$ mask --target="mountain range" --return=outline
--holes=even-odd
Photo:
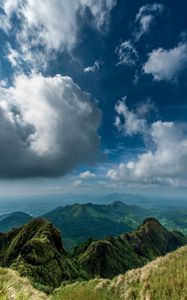
[[[55,225],[60,230],[63,237],[64,245],[66,249],[70,250],[74,247],[90,238],[102,238],[111,235],[115,236],[123,233],[132,231],[146,216],[151,213],[145,209],[140,208],[136,206],[129,206],[119,201],[115,202],[107,205],[101,205],[89,203],[85,204],[76,204],[64,206],[60,206],[53,210],[41,216],[41,217],[46,219]],[[0,231],[5,232],[13,228],[17,228],[22,225],[26,224],[32,217],[26,213],[18,212],[4,215],[0,217]]]
[[[178,230],[186,234],[187,232],[187,211],[182,209],[178,210],[172,210],[168,211],[149,208],[144,208],[133,205],[127,205],[120,201],[116,201],[109,204],[95,204],[91,203],[83,204],[75,204],[57,207],[57,208],[43,215],[40,217],[46,219],[56,226],[60,231],[63,238],[63,244],[66,250],[73,251],[74,247],[86,241],[91,238],[94,239],[103,238],[107,236],[115,236],[132,231],[139,226],[144,219],[151,216],[157,218],[168,230]],[[14,228],[18,228],[33,219],[33,217],[23,212],[18,211],[0,216],[0,231],[5,232]]]
[[[52,224],[45,219],[39,218],[32,220],[18,229],[14,229],[6,233],[1,233],[0,238],[0,265],[5,268],[9,268],[17,270],[23,276],[27,276],[36,287],[48,292],[60,285],[62,281],[72,281],[80,279],[90,279],[99,276],[105,278],[111,278],[130,269],[142,266],[148,262],[159,256],[174,250],[187,243],[187,238],[182,234],[178,232],[170,232],[166,229],[155,219],[151,218],[145,220],[141,226],[131,233],[123,234],[117,237],[111,237],[99,240],[90,240],[75,249],[74,253],[70,254],[64,249],[60,233]]]

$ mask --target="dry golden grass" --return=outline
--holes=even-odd
[[[19,276],[18,273],[12,270],[0,268],[0,300],[187,300],[187,246],[185,246],[172,253],[157,259],[143,267],[129,271],[123,275],[119,275],[112,280],[98,278],[88,281],[84,281],[63,285],[59,288],[55,290],[51,296],[48,296],[32,287],[28,279]]]
[[[6,269],[0,268],[0,300],[43,300],[50,299],[48,296],[43,293],[35,289],[31,284],[27,278],[22,277],[21,278],[17,272],[9,269]]]
[[[127,272],[126,274],[117,276],[112,280],[102,279],[98,279],[82,282],[78,282],[74,284],[61,287],[54,293],[52,299],[55,300],[109,300],[159,300],[187,300],[187,247],[185,246],[172,253],[169,254],[164,257],[159,258],[148,264],[142,268],[135,269]]]
[[[187,278],[187,247],[183,247],[178,250],[172,253],[168,254],[164,257],[161,257],[148,264],[142,268],[137,269],[129,271],[124,275],[117,276],[114,280],[113,279],[107,288],[112,291],[118,293],[120,299],[134,300],[138,299],[143,300],[187,300],[187,284],[186,286]]]

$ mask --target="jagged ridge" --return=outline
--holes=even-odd
[[[104,278],[111,278],[130,269],[142,266],[151,260],[158,256],[163,255],[187,243],[185,236],[177,232],[170,232],[163,227],[157,220],[152,218],[146,219],[140,227],[134,232],[116,237],[110,237],[106,239],[93,241],[89,241],[75,250],[74,254],[70,256],[64,249],[62,244],[60,232],[50,223],[46,219],[34,219],[27,224],[18,229],[15,229],[7,233],[0,233],[0,266],[13,268],[19,271],[21,275],[28,276],[35,285],[45,290],[49,290],[59,286],[62,281],[79,279],[88,279],[96,276],[100,276]]]
[[[157,257],[165,254],[176,249],[181,246],[186,244],[187,240],[185,236],[178,232],[170,232],[166,229],[154,218],[150,218],[145,220],[141,226],[135,231],[131,233],[122,235],[118,237],[110,237],[104,240],[92,241],[84,246],[78,247],[75,252],[75,256],[77,257],[78,263],[81,267],[90,277],[99,276],[106,278],[111,278],[130,269],[143,266],[144,264]]]
[[[60,232],[51,224],[46,219],[35,219],[19,229],[13,230],[7,233],[1,234],[0,239],[0,244],[1,266],[14,268],[19,271],[21,275],[27,276],[34,282],[36,282],[41,285],[48,286],[53,288],[59,286],[62,281],[74,278],[78,276],[76,269],[74,266],[72,261],[68,258],[67,254],[62,245]]]

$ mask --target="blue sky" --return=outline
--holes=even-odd
[[[128,192],[160,196],[168,196],[172,195],[185,196],[187,183],[187,36],[186,1],[94,0],[48,0],[44,1],[28,0],[17,1],[9,0],[0,0],[0,44],[1,48],[0,67],[0,112],[1,116],[0,127],[0,196],[6,196],[57,193],[91,193]]]

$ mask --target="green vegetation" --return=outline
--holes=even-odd
[[[77,278],[79,275],[74,265],[73,261],[69,258],[62,245],[60,232],[51,224],[44,219],[34,219],[26,225],[20,228],[1,235],[0,238],[0,247],[1,265],[4,267],[10,267],[19,271],[21,275],[26,276],[40,288],[48,291],[60,285],[63,280],[67,280]]]
[[[132,225],[130,220],[129,222],[128,216],[133,217],[139,221],[138,226],[147,214],[147,210],[134,206],[129,206],[119,201],[113,203],[108,205],[98,205],[90,203],[86,204],[80,204],[68,205],[64,207],[59,207],[43,216],[45,218],[55,225],[62,233],[63,237],[63,242],[66,249],[70,250],[77,245],[78,245],[90,238],[103,238],[107,236],[115,236],[123,233],[132,231],[136,226]]]
[[[164,255],[169,252],[174,250],[187,243],[187,238],[178,232],[170,232],[163,227],[155,218],[150,218],[145,220],[141,226],[131,233],[122,235],[117,237],[110,237],[104,240],[90,241],[79,247],[75,250],[74,255],[76,257],[78,266],[87,273],[90,278],[97,276],[105,278],[111,278],[130,269],[143,266],[143,265],[159,256]]]
[[[49,293],[55,288],[59,287],[62,282],[74,282],[78,280],[86,280],[98,277],[107,278],[112,278],[115,276],[137,267],[141,267],[158,256],[163,255],[187,243],[187,238],[183,235],[177,232],[170,232],[163,227],[156,219],[150,218],[145,220],[141,226],[131,233],[127,233],[116,237],[111,237],[100,240],[95,240],[91,239],[76,248],[71,255],[66,252],[62,244],[61,235],[59,231],[50,223],[44,219],[39,218],[32,220],[27,224],[18,229],[15,229],[6,233],[0,233],[0,262],[2,267],[7,267],[19,271],[20,275],[29,278],[33,285],[39,289]]]
[[[160,209],[145,208],[141,208],[134,205],[127,205],[120,201],[116,201],[108,205],[101,204],[101,205],[89,203],[87,204],[78,204],[68,205],[64,207],[60,206],[42,216],[49,221],[59,229],[63,237],[63,245],[67,251],[71,251],[77,246],[91,238],[96,239],[101,239],[110,236],[117,236],[126,232],[131,232],[137,228],[142,223],[145,218],[152,216],[159,220],[163,226],[170,230],[177,230],[187,234],[187,210],[171,210],[169,211],[164,208]],[[32,217],[27,214],[20,212],[16,212],[1,216],[0,217],[0,232],[5,232],[13,228],[18,228],[32,220]]]
[[[136,269],[129,271],[123,275],[119,275],[112,280],[104,279],[96,279],[85,282],[79,282],[69,285],[63,285],[58,289],[54,291],[52,299],[55,300],[80,300],[84,299],[91,300],[112,300],[110,299],[118,300],[122,299],[127,300],[141,300],[145,299],[152,300],[183,300],[187,299],[187,267],[186,269],[187,261],[187,247],[185,246],[172,253],[168,254],[164,257],[161,257],[153,261],[142,268]]]
[[[60,230],[63,237],[63,244],[66,250],[71,251],[76,246],[90,238],[103,238],[107,236],[116,236],[120,234],[134,230],[143,220],[146,216],[152,214],[149,210],[143,209],[136,206],[129,206],[119,201],[114,202],[114,203],[106,205],[98,205],[90,203],[86,204],[78,204],[68,205],[64,207],[60,206],[41,217],[48,220]],[[7,215],[0,216],[0,232],[5,232],[13,228],[18,228],[28,222],[33,218],[27,214],[20,212],[15,212]]]
[[[5,232],[12,229],[13,228],[18,228],[23,225],[29,222],[32,218],[31,216],[25,213],[21,212],[14,212],[7,215],[1,216],[0,219],[0,230],[1,232]]]
[[[162,224],[167,228],[170,230],[178,230],[182,232],[187,235],[187,210],[182,210],[176,210],[168,212],[158,214],[158,216],[157,216]]]
[[[33,288],[31,284],[28,279],[19,276],[17,272],[10,269],[0,268],[0,300],[46,300],[50,298],[45,294]]]
[[[28,279],[19,276],[17,272],[9,269],[4,269],[0,268],[0,300],[60,300],[96,300],[141,300],[145,299],[152,300],[183,300],[187,299],[187,288],[186,284],[187,280],[187,245],[163,257],[160,257],[141,268],[131,270],[122,275],[117,276],[111,280],[107,279],[97,278],[87,281],[78,281],[72,284],[64,283],[57,289],[55,289],[51,295],[47,295],[33,288]]]
[[[129,214],[131,215],[127,215],[120,220],[122,222],[123,222],[133,229],[133,230],[137,228],[141,223],[144,215],[140,216],[135,215],[133,214]]]
[[[154,267],[159,261],[159,269],[164,271],[164,267],[160,267],[162,260],[161,258],[141,269],[131,270],[143,266],[150,261],[187,243],[187,238],[182,234],[178,232],[170,232],[166,229],[154,218],[148,218],[135,231],[121,235],[117,237],[111,237],[100,240],[91,239],[76,248],[73,254],[68,254],[63,247],[60,232],[50,223],[46,220],[40,218],[31,220],[28,224],[8,232],[0,234],[0,257],[1,267],[10,268],[9,270],[0,268],[0,300],[9,300],[46,299],[57,300],[84,299],[88,300],[97,299],[111,299],[115,300],[120,299],[153,299],[166,300],[156,291],[162,283],[158,276],[158,280],[152,283],[155,276],[160,273]],[[171,280],[175,281],[179,279],[179,289],[181,285],[182,276],[175,272],[174,267],[171,262]],[[144,295],[144,290],[147,293],[155,293],[157,298],[142,298],[138,295]],[[148,278],[152,285],[146,285],[142,278]],[[187,262],[187,255],[184,250],[183,252],[178,252],[183,254]],[[164,280],[168,285],[166,294],[168,293],[169,285],[169,280]],[[185,262],[182,267],[182,259],[179,263],[180,268],[185,267]],[[33,287],[46,293],[37,292]],[[115,276],[121,274],[129,270],[125,275]],[[154,270],[154,276],[149,270]],[[20,276],[13,269],[19,271]],[[143,272],[148,269],[148,273]],[[175,292],[171,291],[169,295]],[[172,278],[174,273],[175,279]],[[29,283],[28,278],[33,286]],[[178,259],[178,255],[174,256]],[[161,274],[161,278],[165,275]],[[144,276],[146,273],[148,277]]]

